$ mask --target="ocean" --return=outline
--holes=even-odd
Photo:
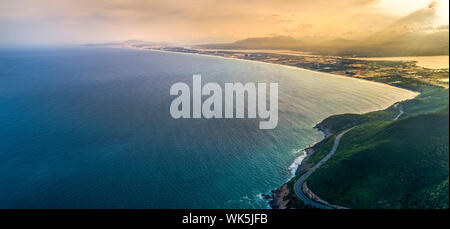
[[[321,140],[323,135],[312,127],[329,115],[345,113],[362,113],[385,108],[398,101],[414,97],[415,93],[377,83],[270,64],[208,56],[129,49],[82,47],[0,49],[0,208],[267,208],[267,202],[260,198],[262,193],[268,193],[292,177],[292,163],[304,153],[299,150]],[[259,119],[172,119],[169,108],[174,97],[169,94],[170,86],[178,81],[192,85],[192,74],[201,74],[203,83],[254,82],[279,83],[279,120],[277,128],[270,130],[259,130]]]

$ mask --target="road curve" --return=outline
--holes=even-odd
[[[295,184],[294,187],[295,194],[303,201],[308,204],[316,208],[323,209],[333,209],[334,207],[329,205],[317,202],[307,197],[304,193],[302,189],[302,187],[306,180],[307,179],[322,165],[330,159],[335,153],[338,147],[340,141],[343,135],[344,135],[351,130],[357,126],[354,126],[354,127],[347,129],[343,131],[336,137],[332,148],[329,153],[316,164],[309,170],[298,179]],[[398,120],[400,116],[404,114],[404,112],[403,108],[400,103],[398,103],[394,106],[399,110],[399,114],[392,120],[394,121]]]
[[[312,200],[306,196],[303,192],[302,187],[304,183],[309,177],[314,172],[334,155],[338,147],[340,140],[344,134],[345,134],[351,130],[356,127],[352,127],[343,131],[336,137],[332,148],[328,154],[317,163],[297,180],[294,186],[294,190],[296,195],[303,201],[308,204],[316,208],[323,209],[333,209],[333,207]]]

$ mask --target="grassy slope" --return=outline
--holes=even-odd
[[[449,136],[448,117],[448,90],[430,87],[424,90],[421,95],[414,99],[401,103],[405,111],[404,117],[397,121],[388,121],[394,114],[392,108],[384,111],[374,112],[364,115],[343,115],[331,117],[323,122],[332,132],[336,133],[353,125],[361,125],[343,136],[337,154],[312,175],[308,180],[308,184],[313,191],[323,198],[335,204],[356,208],[448,208],[448,180],[449,172],[448,167],[449,153],[448,142]],[[317,145],[318,155],[310,159],[313,161],[319,160],[331,146],[330,141],[324,141],[321,145]]]

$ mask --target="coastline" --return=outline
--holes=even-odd
[[[395,85],[391,85],[386,83],[374,81],[369,79],[363,78],[359,78],[343,75],[332,73],[316,70],[309,69],[300,67],[283,64],[267,62],[259,60],[244,59],[240,58],[222,56],[218,55],[199,53],[193,53],[177,51],[165,50],[147,48],[143,47],[144,48],[130,47],[120,47],[123,48],[128,48],[145,51],[150,51],[168,53],[173,53],[191,55],[197,55],[211,57],[222,58],[230,60],[248,61],[249,62],[265,64],[288,68],[290,69],[303,71],[306,72],[318,73],[328,75],[334,77],[339,77],[348,79],[359,80],[366,81],[364,82],[385,86],[396,87],[420,94],[420,92],[409,88],[400,87]]]
[[[328,138],[334,133],[323,124],[323,120],[313,127],[313,129],[317,129],[323,136],[321,140],[314,142],[309,146],[297,151],[305,151],[302,155],[296,157],[288,167],[292,174],[285,183],[273,190],[268,194],[261,194],[262,198],[267,202],[269,208],[274,209],[288,209],[289,199],[285,200],[292,194],[289,187],[289,184],[295,183],[300,175],[305,173],[315,165],[307,160],[316,153],[314,148]],[[306,72],[322,73],[334,77],[341,77],[349,79],[362,80],[375,84],[392,87],[396,87],[417,93],[415,97],[419,96],[421,92],[412,89],[375,81],[363,78],[357,78],[349,76],[330,73],[293,66],[283,64],[266,62],[259,60],[251,60],[232,57],[228,57],[216,55],[198,53],[176,52],[178,51],[159,50],[147,49],[153,51],[168,52],[181,53],[194,55],[198,55],[245,61],[256,62],[279,66],[291,69],[300,70]],[[302,187],[302,189],[306,191],[307,195],[322,202],[339,209],[346,209],[346,207],[336,205],[332,205],[323,200],[307,187],[306,181]],[[398,104],[403,101],[398,101],[392,105]],[[306,208],[311,207],[306,204],[303,206]],[[330,117],[339,114],[335,114],[325,118],[324,120]],[[369,111],[364,114],[376,111]],[[389,109],[389,107],[382,110]],[[295,168],[291,167],[295,166]]]
[[[316,153],[314,148],[328,138],[333,135],[332,131],[323,125],[323,120],[313,127],[313,129],[317,129],[323,136],[320,140],[312,143],[307,147],[295,151],[305,151],[302,155],[295,157],[293,162],[287,167],[290,171],[294,171],[287,181],[277,188],[273,190],[268,194],[261,194],[262,197],[271,209],[286,209],[288,204],[289,200],[286,201],[286,197],[291,194],[288,185],[293,181],[295,182],[298,177],[315,165],[307,160]],[[291,69],[307,72],[321,73],[335,77],[339,77],[357,80],[363,80],[370,83],[391,87],[396,87],[417,93],[416,97],[420,95],[420,91],[413,90],[411,89],[372,80],[363,78],[359,78],[331,73],[294,66],[284,64],[267,62],[259,60],[253,60],[209,54],[199,53],[193,53],[177,51],[144,48],[128,47],[121,47],[124,48],[130,48],[144,51],[148,51],[194,55],[198,55],[236,60],[254,62],[279,66]],[[314,195],[314,193],[306,187],[306,189]],[[330,117],[339,114],[335,114],[325,118],[324,120]],[[398,101],[394,104],[397,104],[403,101]],[[374,111],[369,111],[363,114],[369,113]],[[296,166],[295,168],[291,168],[292,166]],[[382,110],[389,109],[389,107]]]
[[[305,156],[300,162],[294,170],[294,175],[289,178],[288,181],[283,184],[279,187],[273,190],[268,194],[262,195],[267,202],[271,209],[287,209],[288,200],[286,202],[286,198],[290,191],[287,185],[288,183],[293,181],[295,183],[297,179],[300,175],[304,173],[311,168],[315,164],[308,163],[308,159],[316,153],[315,147],[322,142],[330,137],[332,135],[328,129],[323,129],[320,127],[320,123],[313,127],[319,131],[319,132],[323,133],[324,137],[320,140],[314,143],[310,146],[300,150],[304,151]],[[298,158],[302,156],[300,156],[294,159],[294,163]]]

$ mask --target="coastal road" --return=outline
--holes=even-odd
[[[336,137],[332,148],[329,153],[309,170],[298,179],[294,186],[294,190],[296,195],[303,201],[308,204],[316,208],[323,209],[331,209],[336,208],[328,204],[320,203],[313,200],[306,196],[302,189],[302,187],[305,182],[316,170],[330,159],[335,153],[339,145],[341,139],[343,135],[344,135],[351,130],[357,126],[352,127],[343,131]],[[394,121],[398,120],[399,117],[404,114],[403,107],[399,103],[394,106],[399,110],[399,114],[392,120]]]
[[[316,170],[330,159],[335,153],[338,147],[340,141],[343,135],[344,135],[355,127],[353,127],[343,131],[336,137],[332,148],[329,153],[304,174],[298,179],[294,186],[294,190],[296,194],[301,200],[310,205],[316,208],[323,209],[333,209],[333,207],[328,205],[323,204],[310,199],[304,193],[302,189],[302,187],[304,183]]]

